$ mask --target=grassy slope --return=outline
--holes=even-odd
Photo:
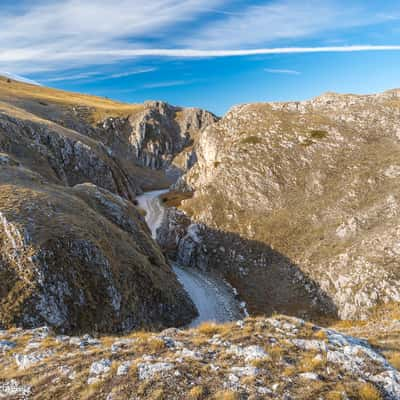
[[[73,129],[66,127],[65,121],[72,120],[83,126],[96,125],[108,117],[126,117],[144,111],[144,104],[130,104],[118,102],[104,98],[59,90],[15,81],[0,76],[0,112],[17,119],[42,124],[67,137],[78,140],[88,145],[94,150],[96,146],[96,140]],[[128,163],[121,159],[120,161],[133,177],[134,176],[143,190],[153,190],[168,187],[171,183],[161,171],[152,170]]]
[[[92,109],[90,116],[93,123],[99,122],[109,116],[117,117],[120,116],[126,116],[135,112],[143,110],[143,105],[139,104],[130,104],[122,103],[99,97],[58,90],[41,86],[37,86],[11,80],[0,76],[0,101],[10,104],[18,105],[22,108],[28,111],[31,109],[34,102],[44,105],[48,103],[54,104],[63,107],[73,107],[78,105]]]

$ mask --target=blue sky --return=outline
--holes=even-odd
[[[47,86],[104,96],[128,102],[141,102],[148,99],[160,99],[178,105],[203,107],[221,115],[232,105],[246,102],[305,99],[327,91],[369,93],[400,87],[400,2],[392,0],[380,1],[374,0],[247,0],[145,0],[68,0],[60,1],[38,0],[2,0],[0,7],[0,72],[21,75]]]

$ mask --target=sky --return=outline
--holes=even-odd
[[[120,0],[66,0],[60,1],[38,0],[0,0],[0,74],[16,75],[46,86],[103,96],[126,102],[141,102],[151,99],[163,100],[176,105],[202,107],[222,116],[234,104],[252,102],[302,100],[330,91],[346,93],[372,93],[400,87],[400,2],[396,0]]]

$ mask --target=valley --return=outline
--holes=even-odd
[[[222,119],[205,110],[173,106],[159,100],[130,105],[96,97],[74,94],[0,78],[0,398],[13,399],[190,399],[348,399],[353,400],[400,399],[399,338],[400,271],[399,267],[400,169],[400,90],[362,96],[328,93],[304,102],[262,103],[234,106]]]

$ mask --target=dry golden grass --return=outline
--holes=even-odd
[[[251,387],[251,386],[255,385],[257,378],[254,376],[246,376],[241,378],[241,383],[243,384]]]
[[[377,320],[388,319],[393,320],[400,319],[400,303],[396,302],[388,302],[390,303],[383,304],[379,306],[375,307],[371,310],[370,320]]]
[[[80,392],[80,398],[81,400],[85,400],[89,399],[97,394],[98,394],[99,391],[102,385],[102,382],[100,381],[97,382],[90,385],[85,385]]]
[[[322,330],[317,331],[314,335],[315,339],[322,340],[322,341],[326,341],[327,339],[327,335],[326,331]]]
[[[282,357],[284,353],[284,350],[280,345],[276,344],[276,345],[270,348],[269,347],[268,353],[273,361],[276,361],[274,362],[281,360]]]
[[[287,366],[282,372],[282,376],[289,377],[293,376],[293,375],[297,374],[297,368],[294,366]]]
[[[166,398],[165,395],[165,393],[163,389],[155,389],[150,395],[149,399],[152,400],[162,400]]]
[[[388,360],[393,367],[399,370],[400,370],[400,352],[393,352],[393,353],[388,355]]]
[[[367,325],[368,322],[364,320],[341,320],[343,321],[339,321],[334,324],[334,328],[339,330],[340,329],[346,329],[358,327],[362,327],[366,325]]]
[[[213,322],[203,322],[197,329],[198,332],[204,335],[211,336],[218,334],[222,335],[231,333],[232,328],[232,324],[217,324]]]
[[[312,372],[316,370],[325,366],[326,362],[325,358],[319,357],[315,354],[311,353],[306,353],[304,357],[300,360],[297,366],[298,373],[299,372]]]
[[[20,370],[16,369],[14,364],[6,367],[4,366],[3,365],[0,371],[0,379],[3,380],[9,380],[25,376],[28,372],[25,370]]]
[[[239,398],[239,394],[235,392],[229,391],[219,391],[213,396],[214,400],[238,400]]]
[[[92,122],[98,122],[109,116],[117,117],[124,116],[143,110],[143,105],[135,104],[128,104],[110,100],[105,98],[81,94],[38,86],[12,81],[9,83],[5,78],[0,78],[0,100],[16,99],[27,100],[35,100],[43,102],[45,105],[47,102],[67,106],[76,106],[76,105],[93,108],[91,116]]]
[[[325,395],[325,400],[342,400],[343,398],[342,393],[338,391],[331,391]]]
[[[358,398],[361,400],[382,400],[382,397],[380,393],[376,387],[369,383],[365,383],[358,386],[357,390]]]
[[[220,329],[220,326],[212,322],[204,322],[198,327],[198,331],[202,334],[210,336],[215,334],[219,333]]]
[[[50,336],[46,338],[42,340],[41,339],[40,345],[41,349],[54,349],[60,346],[60,344],[56,342],[54,338]]]
[[[192,342],[194,345],[199,347],[200,346],[207,345],[208,343],[208,338],[203,336],[195,336],[194,338],[193,336]]]
[[[147,342],[146,347],[150,353],[160,352],[162,350],[166,348],[165,342],[161,339],[156,338],[152,338]]]
[[[197,400],[199,400],[203,398],[205,394],[205,389],[201,386],[195,386],[189,391],[188,395],[188,399]]]
[[[271,363],[271,359],[268,357],[264,357],[266,358],[262,358],[251,361],[251,365],[257,368],[268,368],[268,364],[269,366]]]

